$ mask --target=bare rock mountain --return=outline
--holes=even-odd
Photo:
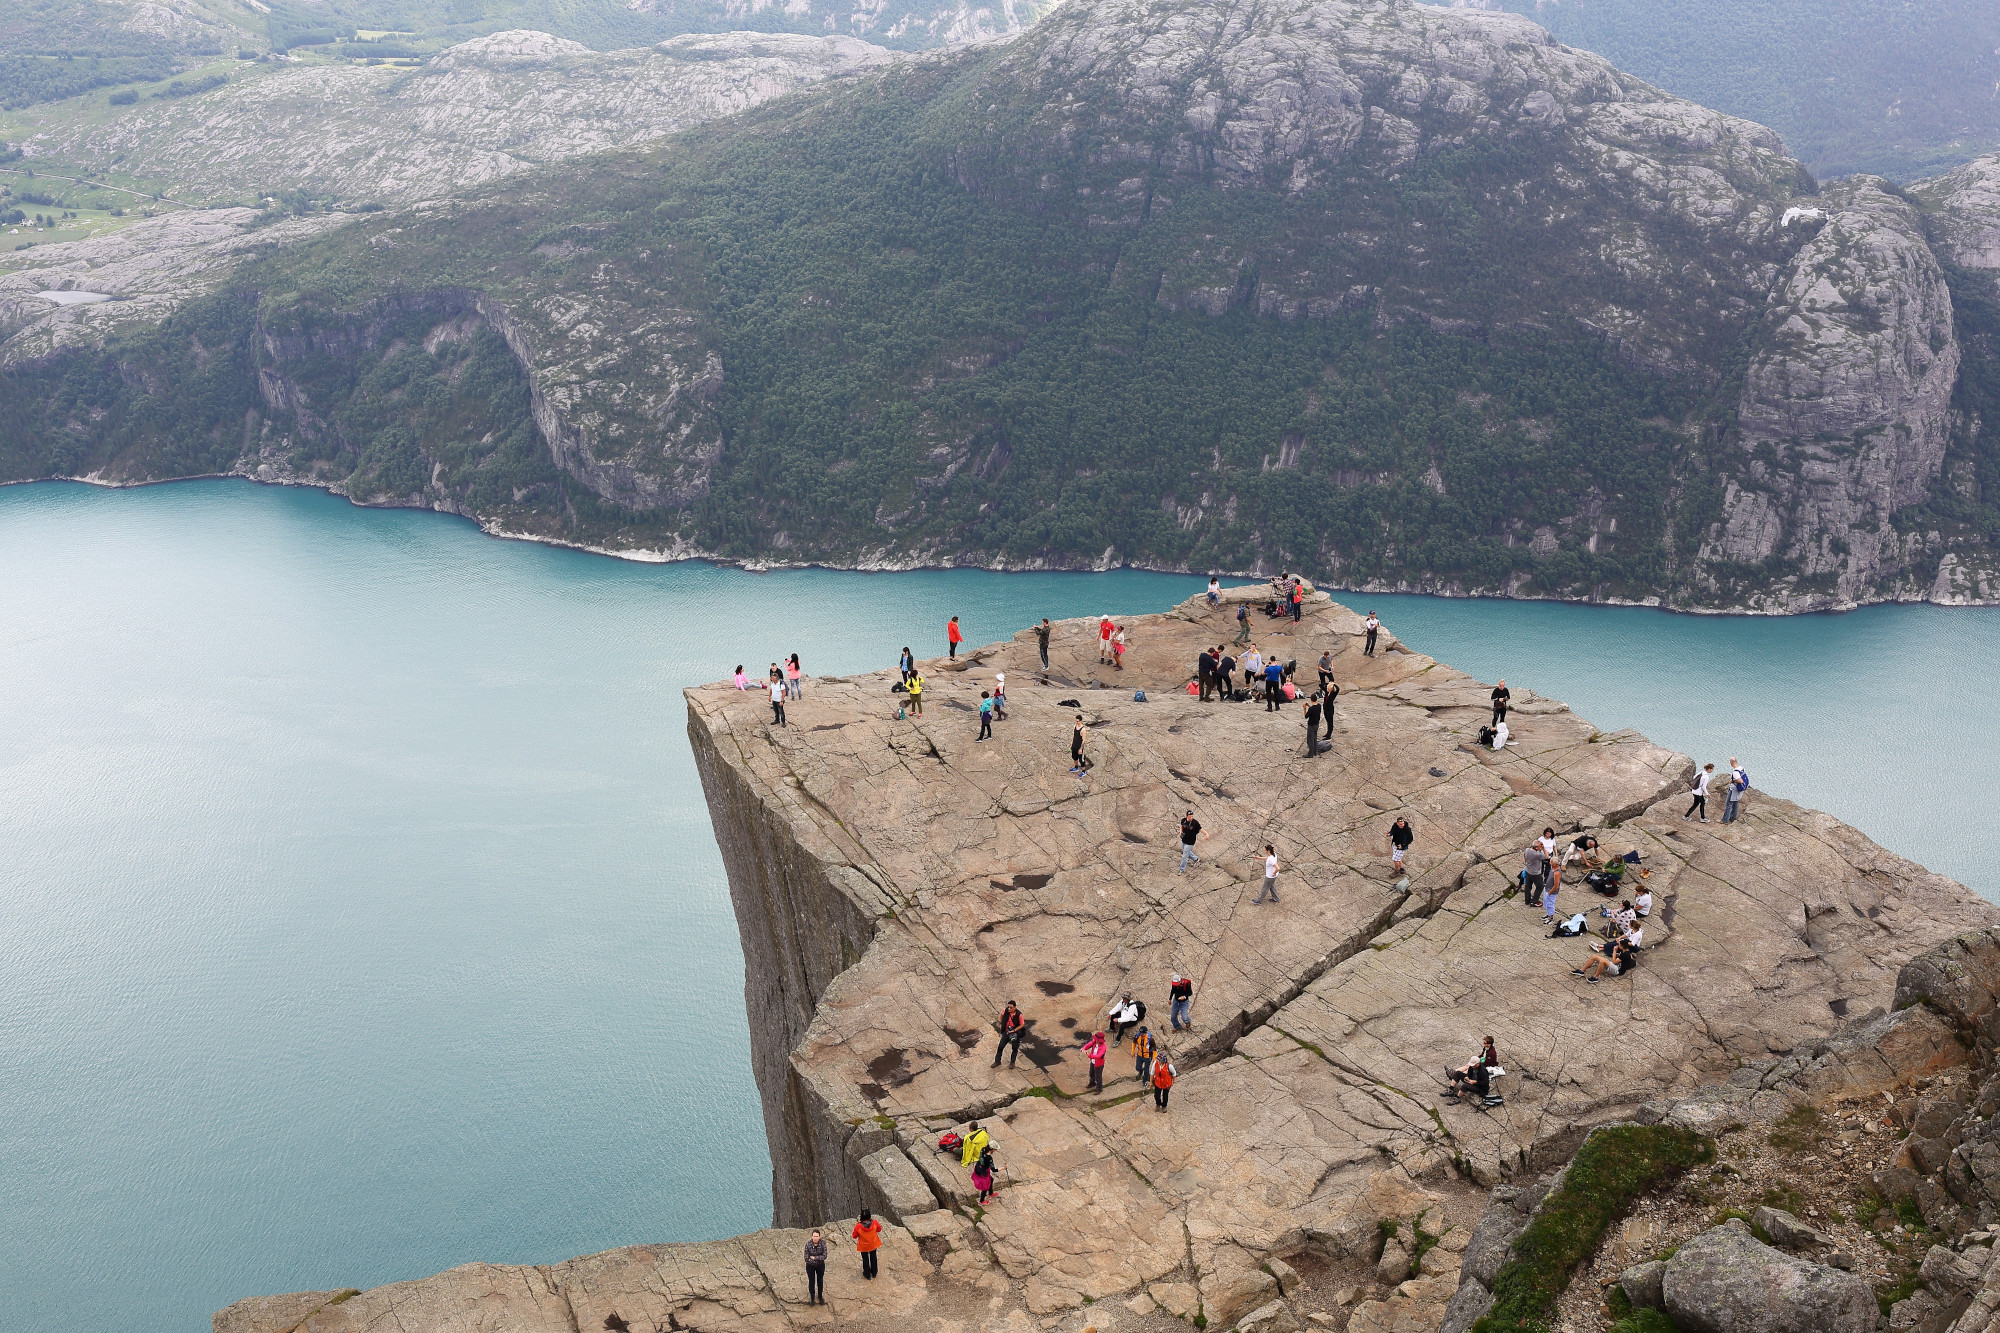
[[[245,201],[265,192],[298,191],[355,204],[389,204],[436,198],[562,159],[638,144],[799,89],[829,76],[861,72],[891,59],[890,53],[853,38],[743,33],[675,38],[656,47],[602,53],[540,31],[506,31],[460,43],[419,69],[351,64],[282,67],[194,97],[157,102],[104,122],[56,123],[23,144],[31,155],[53,155],[99,172],[130,162],[176,182],[175,197],[195,201]]]

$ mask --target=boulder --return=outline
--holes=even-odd
[[[892,1144],[863,1157],[859,1163],[865,1199],[875,1211],[894,1221],[938,1210],[938,1199],[910,1159],[900,1148]]]
[[[1201,1274],[1199,1285],[1200,1308],[1211,1324],[1228,1324],[1248,1311],[1258,1308],[1279,1295],[1277,1281],[1237,1246],[1222,1246],[1214,1252],[1211,1267]]]
[[[1774,1246],[1789,1251],[1801,1251],[1833,1248],[1833,1240],[1788,1212],[1766,1206],[1757,1208],[1750,1217],[1752,1225],[1770,1237]]]
[[[1619,1285],[1632,1307],[1662,1309],[1664,1301],[1662,1287],[1666,1265],[1663,1261],[1653,1260],[1634,1265],[1620,1274]]]
[[[1297,1271],[1281,1259],[1274,1258],[1266,1265],[1269,1271],[1277,1282],[1282,1296],[1289,1297],[1297,1289],[1300,1280]]]
[[[1854,1275],[1792,1257],[1758,1241],[1741,1219],[1733,1219],[1685,1244],[1665,1265],[1662,1287],[1664,1309],[1686,1333],[1873,1333],[1879,1315],[1870,1287]]]
[[[1195,1286],[1188,1283],[1153,1283],[1147,1289],[1147,1294],[1163,1309],[1177,1318],[1189,1318],[1199,1309],[1199,1295]]]
[[[1493,1303],[1493,1298],[1489,1290],[1476,1279],[1467,1278],[1463,1280],[1447,1305],[1437,1333],[1467,1333],[1477,1321],[1489,1311]]]
[[[1238,1333],[1300,1333],[1301,1324],[1289,1305],[1280,1298],[1259,1307],[1239,1320],[1236,1326]]]
[[[1413,1261],[1409,1250],[1398,1240],[1390,1240],[1385,1245],[1381,1256],[1376,1266],[1377,1279],[1385,1284],[1398,1285],[1409,1278]]]
[[[1991,927],[1962,933],[1907,961],[1898,973],[1894,1005],[1900,1010],[1923,1002],[1953,1020],[1965,1037],[1992,1045],[1992,1021],[2000,995],[2000,930]]]
[[[1476,1225],[1462,1257],[1462,1273],[1490,1289],[1515,1240],[1526,1227],[1528,1215],[1496,1201],[1488,1207]]]

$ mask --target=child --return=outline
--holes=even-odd
[[[747,679],[743,665],[739,664],[735,667],[734,680],[735,687],[739,690],[747,690]]]
[[[995,1163],[992,1151],[989,1146],[974,1164],[971,1171],[971,1181],[978,1194],[977,1203],[983,1207],[993,1198]]]

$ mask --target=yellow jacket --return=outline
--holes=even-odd
[[[975,1131],[965,1139],[961,1152],[961,1164],[969,1168],[979,1157],[991,1140],[987,1132],[983,1128]]]

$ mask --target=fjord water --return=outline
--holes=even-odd
[[[218,1306],[248,1294],[388,1282],[476,1259],[544,1263],[625,1243],[723,1236],[768,1222],[770,1166],[748,1065],[740,950],[685,733],[680,687],[799,651],[810,673],[886,668],[902,645],[937,654],[946,617],[960,614],[975,645],[1050,617],[1157,610],[1198,590],[1200,579],[1125,571],[1091,575],[749,573],[699,564],[647,565],[483,537],[468,523],[427,513],[359,509],[317,492],[210,481],[120,492],[54,483],[0,492],[0,1329],[89,1328],[118,1333],[196,1333]],[[1759,787],[1835,812],[1895,849],[1994,894],[2000,613],[1913,607],[1784,620],[1697,617],[1555,605],[1353,595],[1414,647],[1476,674],[1565,699],[1606,730],[1628,725],[1707,760],[1742,755]]]

